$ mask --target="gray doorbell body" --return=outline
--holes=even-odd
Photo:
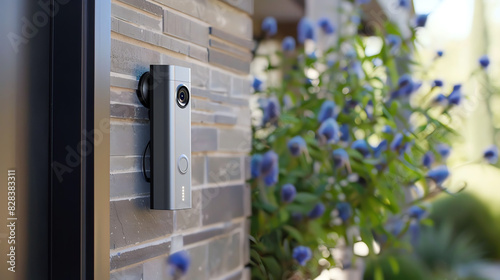
[[[150,166],[151,174],[150,181],[151,209],[172,210],[191,208],[191,96],[191,72],[189,68],[169,65],[151,65],[148,78],[141,79],[138,91],[144,91],[139,95],[142,102],[147,104],[150,109]]]

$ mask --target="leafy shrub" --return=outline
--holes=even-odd
[[[330,250],[344,243],[349,249],[357,240],[365,243],[373,257],[380,245],[382,252],[392,248],[411,249],[407,241],[417,244],[421,223],[428,222],[424,201],[445,189],[442,185],[450,174],[445,164],[450,151],[444,142],[454,131],[446,125],[452,121],[449,111],[460,105],[463,97],[461,85],[447,85],[439,80],[432,80],[427,77],[426,68],[411,60],[411,51],[414,47],[416,28],[425,25],[426,16],[419,16],[413,23],[411,37],[403,37],[395,23],[388,22],[376,33],[383,43],[380,53],[366,56],[366,44],[361,36],[345,30],[362,28],[359,22],[359,5],[367,1],[356,1],[354,8],[341,11],[344,19],[336,45],[326,50],[315,48],[303,48],[304,44],[314,45],[319,30],[329,37],[337,30],[328,19],[322,18],[317,24],[306,18],[300,21],[297,28],[299,49],[293,37],[286,37],[282,43],[282,51],[270,55],[256,54],[268,61],[266,72],[282,72],[283,78],[279,84],[272,84],[255,77],[253,84],[261,109],[260,117],[253,119],[253,142],[250,183],[252,188],[251,253],[252,274],[254,279],[292,279],[313,278],[326,268],[346,266],[351,261],[337,259]],[[262,27],[268,38],[277,32],[274,20],[266,19]],[[437,62],[443,53],[439,51],[432,63]],[[445,96],[441,91],[451,92]]]

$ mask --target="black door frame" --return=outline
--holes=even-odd
[[[110,0],[52,0],[51,32],[50,145],[50,158],[49,239],[49,279],[109,279],[109,194],[110,128],[109,117],[110,41]]]

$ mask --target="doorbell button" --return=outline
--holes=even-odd
[[[186,155],[183,154],[179,157],[178,162],[178,167],[179,171],[183,174],[187,172],[189,164],[189,161]]]

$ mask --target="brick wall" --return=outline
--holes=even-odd
[[[248,176],[248,156],[251,146],[250,111],[248,103],[250,88],[249,68],[253,44],[251,40],[253,0],[112,0],[111,69],[111,160],[110,245],[111,279],[168,279],[166,263],[169,253],[184,249],[191,255],[191,269],[185,279],[249,279],[249,271],[245,267],[249,260],[247,233],[249,229],[248,217],[251,211],[249,188],[244,184]],[[149,138],[149,126],[147,110],[140,103],[135,94],[138,80],[142,73],[149,70],[149,64],[172,64],[190,67],[192,71],[192,133],[193,209],[174,211],[149,210],[149,185],[144,181],[141,171],[141,156]]]

